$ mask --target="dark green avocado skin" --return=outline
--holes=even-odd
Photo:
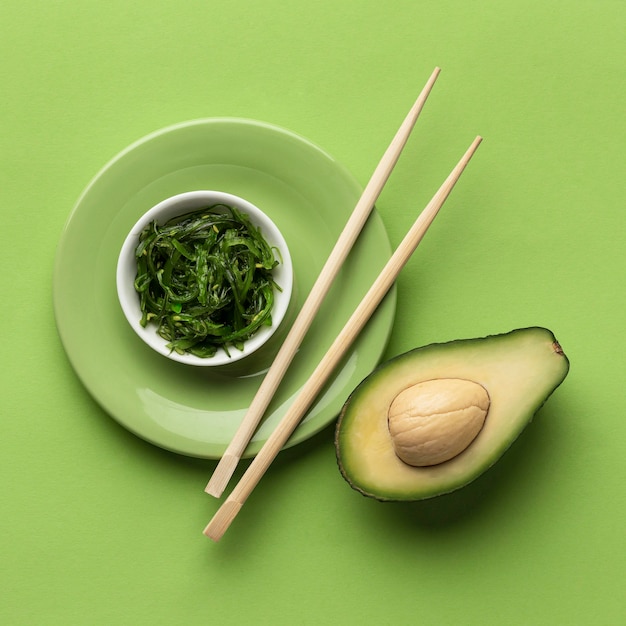
[[[418,347],[390,359],[380,365],[353,390],[342,408],[335,431],[336,458],[340,472],[351,487],[366,496],[383,501],[425,499],[451,492],[469,483],[491,467],[508,449],[568,374],[571,364],[552,331],[540,326],[535,326],[478,338],[460,339]],[[469,448],[453,459],[427,469],[407,466],[385,450],[386,410],[397,393],[410,384],[437,377],[457,377],[475,380],[486,387],[492,399],[486,426]]]

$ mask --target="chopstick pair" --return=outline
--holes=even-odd
[[[205,535],[216,541],[222,537],[255,487],[297,426],[348,349],[359,334],[386,294],[423,237],[480,143],[482,137],[477,137],[417,219],[301,390],[296,398],[228,497],[204,530]],[[240,427],[217,467],[205,491],[218,497],[223,491],[260,420],[342,264],[363,227],[411,132],[440,71],[436,68],[380,161],[310,293],[249,408]]]
[[[343,263],[366,222],[383,187],[398,159],[437,78],[440,69],[436,67],[431,76],[394,137],[364,190],[282,345],[264,378],[247,411],[243,420],[219,462],[205,490],[209,494],[217,497],[221,496],[283,377]]]

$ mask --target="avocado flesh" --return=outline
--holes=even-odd
[[[390,360],[380,366],[357,387],[344,405],[337,424],[335,441],[340,471],[351,486],[365,495],[381,500],[419,500],[447,493],[466,485],[492,466],[511,445],[547,399],[565,378],[569,369],[569,362],[552,332],[544,328],[532,327],[482,338],[460,340],[417,348]],[[469,446],[454,458],[434,466],[417,467],[406,464],[395,453],[388,425],[389,407],[398,393],[422,381],[445,378],[470,380],[480,384],[487,390],[491,401],[483,428]]]

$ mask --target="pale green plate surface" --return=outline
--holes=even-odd
[[[168,196],[192,189],[217,189],[246,197],[271,216],[285,236],[293,257],[296,285],[294,310],[298,310],[360,195],[359,186],[347,171],[323,151],[301,137],[277,127],[241,119],[204,119],[167,128],[142,139],[121,153],[98,174],[79,199],[67,223],[58,251],[54,277],[54,304],[58,329],[71,363],[89,392],[115,420],[141,437],[161,447],[192,456],[217,459],[223,453],[262,379],[258,373],[270,360],[268,353],[248,371],[216,371],[179,365],[149,350],[128,326],[118,304],[115,288],[115,267],[121,243],[137,218],[154,204]],[[268,410],[266,418],[246,452],[246,456],[254,455],[390,256],[390,245],[380,217],[374,212]],[[394,292],[383,303],[324,392],[289,442],[291,446],[319,431],[335,418],[348,393],[376,366],[387,343],[395,311]]]

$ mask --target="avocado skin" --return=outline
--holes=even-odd
[[[568,374],[570,363],[553,332],[540,325],[477,338],[457,340],[418,347],[390,359],[380,365],[355,388],[346,401],[340,413],[335,432],[336,458],[340,472],[351,487],[363,495],[382,501],[416,501],[443,495],[467,485],[491,467],[509,448]],[[400,390],[423,380],[440,377],[443,370],[445,377],[465,377],[482,383],[495,400],[488,414],[489,434],[479,434],[475,443],[455,458],[430,468],[412,468],[386,450],[385,433],[388,406]],[[523,380],[520,398],[521,409],[511,407],[511,390],[517,380]],[[362,438],[358,432],[361,423],[377,428],[378,436]],[[522,377],[515,368],[521,362],[520,367],[528,366]],[[488,358],[491,345],[497,353],[497,358]],[[503,381],[509,383],[505,393],[498,389]],[[523,397],[523,391],[533,392],[534,398]],[[429,377],[428,364],[433,364],[433,375]],[[394,485],[394,474],[397,470],[399,483]],[[536,382],[537,389],[528,389],[531,382]],[[484,373],[491,366],[493,377]],[[369,476],[364,476],[363,467],[368,467]],[[525,380],[527,376],[532,379],[528,384]],[[508,376],[501,373],[510,369]],[[399,371],[401,380],[395,380]],[[511,418],[507,418],[507,405]]]

